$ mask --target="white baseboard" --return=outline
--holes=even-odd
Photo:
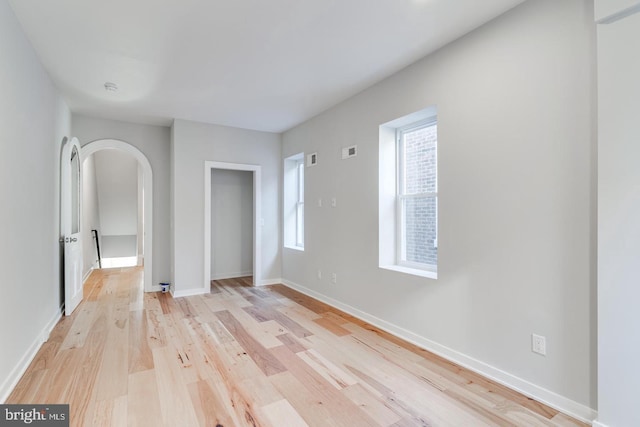
[[[211,280],[222,280],[226,279],[243,277],[252,276],[254,272],[248,271],[243,272],[231,273],[227,273],[216,275],[213,276]]]
[[[407,341],[487,378],[521,393],[568,415],[587,423],[591,423],[597,416],[597,412],[593,409],[502,370],[493,366],[435,342],[379,318],[298,284],[287,280],[283,280],[280,282],[291,288],[314,298],[354,316],[398,337]],[[600,427],[607,427],[601,424]]]
[[[256,286],[264,286],[268,285],[281,284],[283,283],[283,279],[279,278],[275,278],[277,279],[264,279],[259,282]]]
[[[206,288],[202,288],[190,289],[174,291],[172,286],[172,288],[170,292],[173,298],[178,298],[182,297],[199,295],[206,294],[210,293],[210,289]]]
[[[62,315],[62,310],[54,314],[20,360],[0,387],[0,404],[4,403],[26,371],[32,361],[41,347],[48,339],[52,330],[58,322]]]
[[[96,267],[95,266],[91,266],[91,267],[84,275],[82,279],[82,280],[83,285]]]
[[[89,277],[93,271],[100,268],[98,260],[96,260],[91,266],[89,270],[85,273],[82,279],[82,283],[84,284]]]
[[[592,423],[592,427],[610,427],[607,425],[602,423],[597,420],[594,420]]]

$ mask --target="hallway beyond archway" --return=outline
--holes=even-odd
[[[118,150],[129,154],[135,158],[140,166],[142,171],[143,191],[143,199],[142,203],[143,215],[143,232],[142,243],[144,250],[144,291],[147,292],[160,290],[160,285],[153,287],[153,248],[152,244],[153,232],[153,176],[150,163],[146,156],[139,149],[124,141],[113,139],[102,139],[88,143],[81,148],[82,159],[87,159],[92,155],[103,150]]]

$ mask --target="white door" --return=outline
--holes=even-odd
[[[80,147],[77,137],[66,142],[62,149],[61,172],[61,223],[64,242],[64,261],[65,315],[70,315],[79,304],[83,297],[82,270],[82,245],[80,229],[81,219],[81,170]]]

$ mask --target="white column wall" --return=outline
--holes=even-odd
[[[640,78],[640,57],[638,48],[640,39],[640,13],[635,13],[610,23],[598,25],[598,238],[598,421],[596,425],[614,427],[640,426],[640,415],[637,404],[640,393],[640,307]],[[629,6],[632,1],[597,1],[598,8],[613,16]],[[606,21],[610,16],[599,16]]]

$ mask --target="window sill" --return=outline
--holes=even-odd
[[[437,279],[437,272],[430,271],[403,266],[397,265],[389,265],[387,266],[380,266],[380,268],[392,271],[418,276],[433,279]]]
[[[303,252],[304,252],[304,247],[293,246],[289,246],[285,245],[284,248],[298,251]]]

